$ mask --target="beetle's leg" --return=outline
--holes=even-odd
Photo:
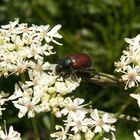
[[[95,68],[91,67],[86,69],[87,70],[89,70],[91,72],[95,72],[96,75],[93,77],[97,77],[95,78],[100,79],[100,74],[99,73]]]
[[[78,74],[78,76],[83,78],[84,79],[88,79],[94,76],[94,78],[100,79],[100,76],[98,72],[93,68],[81,68],[83,69],[78,69],[74,70],[74,74],[75,72],[77,76]],[[94,73],[93,74],[93,72],[94,72]]]
[[[70,73],[66,73],[62,72],[63,73],[60,73],[58,77],[55,79],[58,79],[62,77],[65,79],[69,77],[70,75]]]
[[[68,78],[71,74],[72,73],[65,73],[63,76],[64,79]]]
[[[71,73],[74,77],[74,79],[77,80],[75,81],[79,83],[76,73],[72,71],[72,73]]]

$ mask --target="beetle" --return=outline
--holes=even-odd
[[[84,75],[89,75],[89,71],[93,70],[93,68],[91,68],[92,64],[92,60],[91,60],[90,56],[86,55],[88,54],[81,53],[79,54],[72,54],[65,57],[58,62],[55,68],[56,74],[60,74],[62,76],[66,77],[70,75],[71,74],[73,74],[75,77],[75,74],[79,76],[83,75],[86,76]]]

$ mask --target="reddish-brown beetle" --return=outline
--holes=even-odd
[[[59,74],[64,73],[61,75],[65,74],[63,75],[74,74],[83,73],[87,73],[87,70],[88,72],[92,64],[92,60],[91,59],[87,54],[81,53],[82,54],[77,54],[69,55],[60,60],[56,66],[56,68],[55,69],[57,74]]]

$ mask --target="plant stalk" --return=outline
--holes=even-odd
[[[35,117],[31,118],[34,134],[35,138],[35,140],[40,140],[39,134],[37,126],[37,123]]]

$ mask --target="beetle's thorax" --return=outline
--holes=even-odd
[[[56,72],[60,73],[61,72],[69,72],[67,71],[71,70],[71,65],[73,62],[71,58],[67,57],[64,59],[60,60],[56,67]]]

